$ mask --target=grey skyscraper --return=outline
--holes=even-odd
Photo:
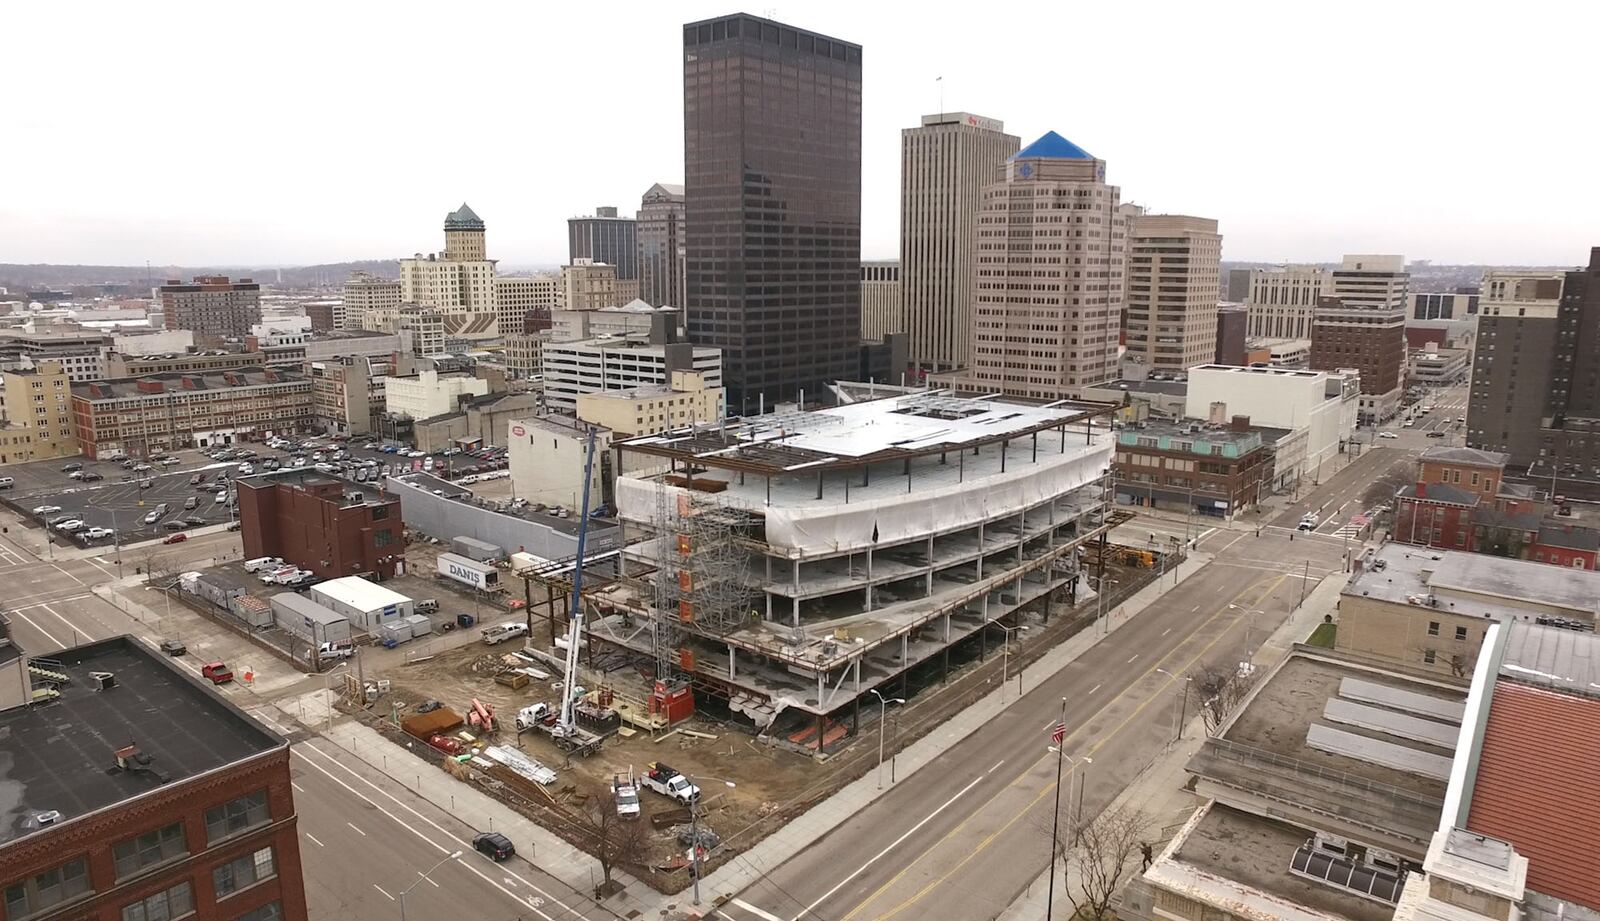
[[[1020,138],[1004,133],[1001,121],[963,112],[922,116],[921,126],[902,130],[900,277],[905,330],[909,333],[910,362],[923,371],[946,371],[967,365],[971,358],[973,318],[972,302],[977,243],[977,218],[983,187],[997,179],[999,168],[1020,149]]]
[[[684,26],[687,319],[691,340],[723,349],[729,412],[755,411],[758,393],[771,400],[819,393],[823,382],[855,376],[860,324],[861,47],[761,18],[740,14]]]
[[[577,217],[569,219],[569,264],[585,259],[616,266],[618,279],[638,279],[636,255],[636,223],[634,217],[619,217],[617,207],[597,207],[594,217]]]
[[[637,218],[637,240],[640,298],[654,306],[684,307],[685,211],[683,186],[657,183],[643,194]]]

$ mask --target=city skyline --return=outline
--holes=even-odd
[[[409,256],[432,240],[440,216],[466,199],[496,228],[496,255],[506,264],[556,264],[566,257],[566,220],[608,203],[631,215],[653,183],[682,183],[681,24],[738,11],[738,4],[693,3],[633,6],[601,22],[582,9],[496,9],[496,26],[448,47],[475,59],[473,107],[494,131],[425,130],[415,114],[458,106],[460,89],[428,63],[444,60],[444,49],[403,5],[380,16],[341,7],[317,7],[315,37],[294,9],[238,27],[182,12],[156,20],[110,4],[69,19],[50,6],[19,9],[18,34],[72,36],[70,59],[50,40],[21,43],[16,73],[52,73],[48,86],[14,100],[10,187],[0,207],[0,255],[11,262],[213,265],[292,265]],[[899,252],[900,131],[941,109],[998,117],[1027,145],[1052,128],[1113,164],[1128,200],[1156,211],[1216,217],[1229,261],[1336,261],[1342,252],[1394,252],[1445,263],[1565,265],[1589,245],[1582,224],[1600,202],[1600,184],[1586,181],[1582,145],[1495,143],[1497,122],[1557,122],[1581,106],[1583,79],[1577,57],[1539,55],[1543,35],[1579,29],[1593,9],[1532,11],[1510,20],[1470,8],[1453,8],[1448,19],[1405,8],[1351,7],[1336,18],[1294,21],[1258,5],[1168,8],[1161,33],[1139,34],[1145,12],[1113,9],[1033,11],[1029,37],[1067,28],[1139,38],[1079,44],[1066,64],[1042,38],[972,43],[941,14],[905,20],[891,12],[823,3],[753,12],[860,43],[864,48],[862,259],[894,258]],[[1496,35],[1494,66],[1441,68],[1422,48],[1479,47],[1484,34]],[[1204,87],[1153,121],[1134,117],[1142,100],[1179,82]],[[1352,153],[1346,118],[1377,119],[1389,143]],[[1517,169],[1486,196],[1483,161],[1510,155]],[[619,119],[597,100],[624,98],[629,134],[663,144],[616,143]],[[550,30],[577,39],[527,54],[528,43]],[[1337,66],[1356,47],[1383,68]],[[127,50],[154,44],[169,53],[131,56]],[[592,53],[626,66],[586,67]],[[231,137],[226,147],[205,139],[218,130]],[[1064,95],[1062,67],[1077,75]],[[581,71],[582,98],[568,93]]]

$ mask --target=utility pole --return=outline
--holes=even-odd
[[[1309,560],[1306,560],[1303,572],[1300,597],[1297,607],[1303,604],[1305,598],[1309,573]]]
[[[1046,921],[1051,921],[1053,914],[1056,863],[1060,809],[1060,787],[1064,749],[1067,698],[1063,697],[1061,707],[1061,718],[1059,723],[1053,730],[1052,737],[1056,744],[1057,762],[1056,781],[1054,794],[1055,804],[1053,815]],[[1060,739],[1054,738],[1059,733]]]

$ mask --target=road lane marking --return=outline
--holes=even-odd
[[[86,586],[86,583],[57,564],[51,561],[50,565],[62,574],[72,579],[81,587]]]
[[[999,761],[986,772],[986,774],[991,774],[1005,763],[1004,759]]]
[[[955,866],[934,878],[912,895],[886,912],[875,916],[874,921],[885,921],[921,899],[935,887],[945,882],[1036,806],[1057,784],[1052,782],[1045,785],[1038,795],[1010,818],[1006,823],[976,844]],[[890,879],[841,917],[840,921],[849,921],[896,883],[935,849],[957,835],[967,824],[1001,794],[997,793],[938,841],[921,852]],[[1125,718],[1085,751],[1083,755],[1094,755],[1152,704],[1161,698],[1162,694],[1176,679],[1169,676],[1161,690],[1145,699]],[[1176,672],[1186,671],[1202,658],[1237,626],[1239,621],[1235,618]],[[1157,668],[1180,651],[1181,644],[1161,656],[1150,669],[1135,679],[1134,684],[1153,675]],[[1267,586],[1251,604],[1259,604],[1273,593],[1288,577],[1281,575]],[[1262,578],[1237,593],[1229,602],[1236,602],[1268,581]],[[1226,602],[1199,626],[1204,627],[1217,620],[1228,608]],[[1079,735],[1090,723],[1086,719],[1068,737]],[[1025,770],[1019,780],[1049,755],[1043,755]],[[1077,769],[1075,764],[1068,774],[1069,779]]]
[[[63,643],[22,612],[23,609],[12,609],[12,613],[21,618],[59,647],[63,649],[67,648],[67,644]]]
[[[1161,636],[1165,636],[1170,633],[1172,628],[1170,627],[1162,631]]]
[[[967,793],[984,778],[979,777],[973,780],[894,841],[858,867],[795,916],[791,921],[799,921],[809,915],[813,914],[816,907],[825,901],[875,863],[896,848],[912,835]]]
[[[453,843],[470,847],[470,843],[452,833],[336,759],[309,743],[304,743],[292,749],[306,764],[314,768],[334,782],[373,806],[404,828],[443,853],[449,853],[452,849],[438,844],[422,832],[359,791],[344,782],[313,760],[306,758],[306,752],[310,751],[369,787],[398,806],[432,827]],[[510,874],[544,898],[575,918],[585,918],[580,912],[521,876]],[[501,883],[493,880],[475,867],[462,861],[456,861],[473,873],[522,904],[528,904],[527,897],[512,892]],[[530,906],[534,912],[547,921],[556,920],[535,906]],[[500,871],[509,873],[502,864]]]
[[[373,883],[373,887],[391,901],[395,900],[393,896],[376,883]]]
[[[305,836],[314,843],[320,847],[325,846],[322,842],[309,832],[304,832]]]
[[[347,825],[354,830],[359,834],[366,838],[367,834],[358,827],[351,823],[347,821]]]
[[[305,793],[305,790],[297,783],[291,780],[291,785],[296,791],[301,793]]]
[[[783,919],[751,904],[739,898],[732,898],[730,903],[747,912],[756,916],[764,921],[783,921]]]
[[[49,605],[51,603],[41,603],[36,606],[54,616],[74,632],[74,641],[78,639],[80,633],[85,641],[93,641],[94,637],[90,635],[86,628],[81,628],[76,624],[66,618]]]
[[[1191,609],[1191,613],[1199,612],[1201,605],[1198,604]]]
[[[1127,664],[1131,664],[1139,658],[1139,654],[1135,654],[1127,660]]]

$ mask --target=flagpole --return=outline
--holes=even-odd
[[[1055,739],[1058,758],[1056,777],[1055,802],[1052,824],[1052,834],[1046,921],[1051,921],[1053,913],[1056,860],[1058,845],[1058,833],[1060,810],[1060,794],[1062,767],[1064,756],[1064,733],[1061,738]],[[1066,723],[1066,698],[1062,697],[1062,716],[1056,732],[1064,730]]]

